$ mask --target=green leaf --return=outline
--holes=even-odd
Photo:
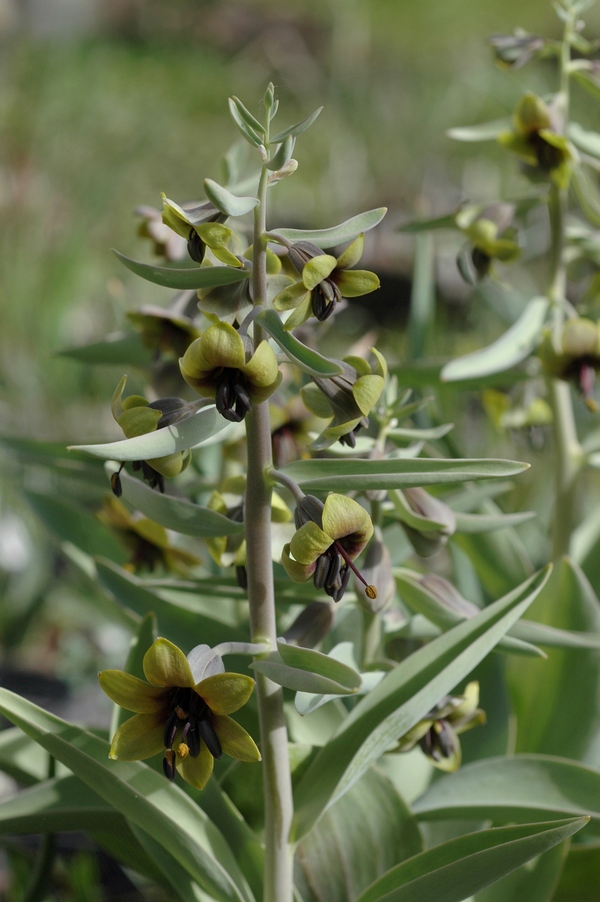
[[[263,136],[258,134],[256,130],[248,123],[242,115],[237,103],[234,98],[229,98],[228,102],[230,114],[241,133],[253,146],[258,147],[263,143]],[[261,125],[260,130],[263,130]]]
[[[507,370],[521,362],[534,350],[541,338],[541,330],[545,320],[549,303],[546,297],[535,297],[529,301],[519,319],[496,341],[487,347],[451,361],[442,368],[440,378],[444,382],[473,379]]]
[[[285,129],[278,133],[269,140],[271,144],[279,143],[289,136],[296,137],[308,129],[312,125],[319,115],[323,108],[324,107],[320,107],[303,120]]]
[[[191,503],[190,501],[159,493],[151,489],[140,480],[130,476],[123,471],[120,476],[123,491],[122,498],[146,516],[168,529],[174,530],[182,534],[207,538],[233,535],[243,532],[244,526],[207,507]]]
[[[522,636],[525,629],[532,631],[535,621],[539,621],[542,633],[544,626],[595,634],[595,647],[554,648],[549,650],[548,659],[541,667],[535,662],[509,662],[507,670],[508,685],[516,715],[516,752],[549,754],[579,760],[596,761],[595,740],[600,730],[600,655],[598,649],[600,634],[600,605],[594,591],[579,567],[566,557],[558,562],[550,580],[529,612],[531,620],[520,627]]]
[[[213,902],[213,896],[204,892],[190,875],[161,844],[138,826],[133,825],[131,829],[137,841],[151,858],[160,871],[163,882],[166,882],[183,902]]]
[[[554,902],[595,902],[590,894],[594,889],[597,883],[597,876],[600,872],[600,845],[596,843],[571,845],[559,883],[552,898]]]
[[[303,896],[317,902],[347,902],[354,899],[374,880],[394,865],[422,851],[422,842],[416,821],[390,781],[380,773],[371,770],[341,799],[331,807],[314,829],[300,842],[296,854],[296,882]]]
[[[380,223],[388,209],[383,207],[359,214],[336,226],[327,229],[317,230],[302,230],[285,228],[273,230],[273,233],[279,235],[292,242],[303,240],[307,240],[317,244],[320,248],[327,249],[354,239],[360,234],[373,228]]]
[[[589,222],[596,227],[600,227],[600,191],[597,185],[597,178],[592,177],[582,166],[577,166],[573,168],[571,176],[571,183],[578,202],[584,215]]]
[[[284,467],[283,471],[298,483],[305,492],[317,492],[334,491],[339,492],[377,490],[458,483],[477,479],[500,478],[515,475],[529,468],[529,464],[505,460],[488,459],[482,460],[406,459],[376,460],[343,460],[315,459],[295,462]]]
[[[183,268],[179,266],[166,267],[153,264],[146,264],[129,258],[113,249],[114,253],[126,268],[148,281],[165,287],[182,290],[187,289],[206,289],[240,282],[249,277],[249,270],[225,266],[206,266],[190,268]]]
[[[514,899],[522,899],[528,902],[551,902],[555,899],[554,891],[564,865],[570,842],[565,840],[526,865],[517,869],[491,886],[476,894],[473,902],[509,902]]]
[[[504,118],[471,126],[451,128],[445,134],[452,139],[463,142],[476,142],[494,140],[501,134],[512,129],[512,124],[510,118]]]
[[[491,820],[495,823],[519,823],[556,817],[591,816],[588,832],[596,836],[600,835],[600,771],[576,762],[552,756],[527,754],[487,759],[463,766],[457,773],[438,779],[412,807],[419,819],[432,820],[453,818]]]
[[[87,554],[104,556],[124,565],[128,558],[127,552],[112,532],[82,506],[52,495],[29,491],[24,493],[30,505],[54,537],[60,541],[69,542],[81,549]]]
[[[440,374],[443,368],[451,362],[425,359],[406,365],[391,368],[390,373],[398,378],[399,385],[413,388],[439,385],[440,379]],[[510,387],[531,378],[539,372],[539,365],[530,359],[523,365],[507,371],[492,374],[459,382],[456,387],[461,390],[473,390],[480,392],[482,388],[490,387]]]
[[[63,349],[56,355],[94,365],[104,364],[111,365],[147,367],[152,359],[152,351],[143,345],[140,334],[135,332],[116,333],[103,341],[81,346]]]
[[[317,352],[307,347],[289,332],[285,330],[276,310],[270,309],[262,312],[256,319],[267,333],[273,338],[292,362],[309,375],[324,378],[338,375],[343,371],[338,362],[328,359]]]
[[[586,818],[571,818],[539,824],[530,824],[485,830],[454,839],[426,851],[394,868],[382,877],[358,898],[357,902],[422,902],[427,899],[434,899],[438,902],[460,902],[519,867],[527,861],[540,855],[562,842],[587,824]]]
[[[119,603],[127,611],[133,611],[142,618],[149,612],[154,612],[158,619],[161,635],[165,635],[182,648],[189,649],[199,643],[214,645],[223,640],[223,624],[227,623],[227,633],[229,641],[245,641],[247,638],[243,631],[234,626],[233,618],[228,616],[228,610],[224,599],[219,599],[218,605],[213,601],[204,606],[201,599],[181,593],[175,601],[168,600],[151,591],[136,577],[106,560],[97,560],[96,567],[100,583]],[[207,614],[207,608],[211,611],[211,615]]]
[[[360,689],[362,680],[360,675],[352,668],[330,656],[311,649],[289,644],[282,640],[277,640],[278,651],[249,665],[258,672],[262,673],[275,682],[292,690],[317,694],[354,694]]]
[[[439,229],[457,229],[455,218],[456,210],[453,213],[431,219],[419,220],[412,220],[398,227],[396,231],[407,233],[417,233]]]
[[[4,689],[0,689],[0,712],[60,761],[110,805],[157,840],[199,884],[208,893],[221,902],[252,902],[253,898],[224,839],[204,814],[183,791],[141,762],[108,762],[109,744],[86,731],[68,723]]]
[[[498,529],[514,527],[531,520],[537,517],[537,513],[533,511],[527,511],[507,514],[503,513],[491,514],[479,514],[455,512],[456,527],[456,531],[466,533],[478,533],[494,531]]]
[[[579,124],[575,122],[570,122],[568,128],[568,137],[578,149],[600,160],[600,135],[598,132],[587,130]]]
[[[284,140],[274,156],[266,164],[267,168],[272,171],[276,171],[280,169],[288,162],[292,155],[294,147],[295,141],[294,137],[288,136]]]
[[[30,786],[47,779],[48,775],[49,758],[46,752],[16,728],[9,728],[0,731],[0,770],[23,786]],[[65,769],[59,764],[57,770],[60,776]]]
[[[69,450],[82,451],[105,460],[129,461],[149,460],[196,447],[210,439],[228,426],[228,422],[218,414],[215,407],[211,405],[201,409],[194,415],[171,426],[164,427],[153,432],[127,439],[109,443],[70,446]]]
[[[266,135],[266,129],[253,115],[246,107],[238,97],[232,96],[229,100],[229,105],[235,106],[236,110],[245,123],[256,133]]]
[[[328,807],[338,798],[386,751],[464,678],[485,656],[524,612],[547,579],[548,571],[542,571],[502,599],[491,605],[470,620],[460,624],[411,655],[388,674],[378,686],[355,706],[333,739],[318,752],[300,779],[296,789],[295,837],[299,838],[309,831]]]
[[[204,180],[204,188],[207,198],[223,213],[235,217],[241,216],[249,212],[258,205],[259,201],[257,197],[251,196],[238,197],[212,179],[208,178]]]

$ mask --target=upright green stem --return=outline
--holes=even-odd
[[[265,806],[265,863],[264,902],[292,902],[292,855],[289,838],[293,810],[287,732],[284,716],[282,688],[258,673],[257,678],[257,696],[260,726]],[[271,485],[266,474],[272,466],[271,434],[268,404],[264,402],[253,407],[246,417],[247,449],[248,456],[245,507],[248,589],[252,643],[266,643],[272,648],[276,647],[276,625],[271,543]],[[259,205],[255,208],[254,225],[253,291],[255,305],[266,301],[266,202],[268,171],[263,167],[259,187]],[[256,347],[262,338],[262,329],[254,323],[254,339]]]
[[[576,521],[577,484],[582,462],[582,451],[577,434],[570,385],[563,380],[551,379],[549,383],[549,397],[552,408],[556,449],[556,461],[555,472],[556,492],[553,521],[553,559],[558,559],[569,552],[571,537]],[[554,308],[554,335],[560,334],[564,318],[564,305],[566,289],[566,268],[564,254],[566,219],[568,204],[567,190],[553,185],[550,192],[549,211],[551,231],[550,273],[548,296]],[[569,87],[570,37],[574,24],[571,17],[566,24],[561,53],[560,103],[566,133],[569,113]]]

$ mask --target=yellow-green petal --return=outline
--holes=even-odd
[[[184,210],[179,205],[167,198],[165,194],[162,194],[163,207],[162,218],[163,223],[169,227],[183,238],[188,239],[190,231],[191,225]]]
[[[137,406],[124,411],[119,417],[117,421],[127,438],[131,438],[149,433],[156,430],[158,423],[162,416],[161,411],[153,408]]]
[[[177,770],[183,779],[189,784],[200,790],[204,788],[208,782],[212,773],[214,765],[214,759],[203,741],[202,741],[199,755],[195,759],[188,755],[185,759],[177,758],[176,763]]]
[[[102,690],[119,706],[129,711],[140,714],[156,712],[162,708],[165,693],[163,688],[156,687],[128,673],[118,670],[104,670],[98,676]]]
[[[316,416],[322,419],[328,419],[334,416],[334,412],[332,407],[324,393],[314,383],[310,383],[302,387],[301,391],[302,399],[308,410]]]
[[[286,321],[283,328],[287,331],[291,331],[304,323],[312,314],[312,300],[311,293],[307,292],[303,299]]]
[[[337,265],[337,259],[331,255],[323,254],[311,258],[304,266],[302,272],[302,281],[306,289],[313,290],[320,282],[329,277]]]
[[[232,230],[221,223],[215,222],[205,222],[193,227],[203,242],[212,249],[219,247],[224,247],[230,239],[232,235]],[[236,262],[239,264],[236,257]]]
[[[375,375],[365,375],[356,380],[353,386],[352,391],[355,401],[363,415],[367,416],[379,399],[383,389],[384,384],[384,380],[381,376]]]
[[[364,235],[362,232],[342,253],[337,259],[337,269],[348,269],[353,266],[360,260],[364,249]]]
[[[290,548],[292,556],[298,563],[306,565],[314,563],[318,558],[322,554],[329,548],[336,537],[323,530],[313,521],[309,521],[303,525],[294,535],[290,543]]]
[[[322,515],[323,528],[333,540],[345,537],[364,529],[367,521],[370,525],[370,518],[366,510],[357,502],[347,496],[331,492],[326,498]]]
[[[280,312],[295,308],[301,303],[302,299],[309,295],[303,282],[300,281],[288,286],[278,293],[273,300],[273,307]]]
[[[156,640],[145,654],[143,661],[143,669],[147,680],[155,685],[167,687],[194,687],[195,683],[190,666],[186,657],[180,649],[168,640],[161,637]]]
[[[374,347],[371,347],[371,352],[375,357],[377,361],[377,365],[375,367],[375,373],[385,378],[387,375],[387,364],[386,360],[382,354]]]
[[[204,377],[212,371],[213,367],[204,357],[202,351],[201,338],[197,338],[189,345],[180,361],[180,365],[183,374],[195,379],[200,379]]]
[[[212,718],[212,723],[224,753],[238,760],[248,762],[256,762],[261,760],[261,755],[254,741],[244,728],[231,718],[226,716],[216,716]]]
[[[252,384],[258,388],[265,388],[272,385],[277,380],[279,372],[276,355],[266,340],[262,340],[248,363],[240,367],[242,371],[248,378]]]
[[[315,565],[314,561],[311,565],[302,565],[290,557],[290,543],[284,545],[282,552],[281,562],[286,572],[291,579],[296,582],[307,582],[311,577],[315,570]]]
[[[233,713],[243,706],[249,699],[253,691],[255,683],[251,676],[229,672],[212,675],[203,680],[195,686],[195,690],[204,700],[213,713],[221,715]]]
[[[200,338],[202,355],[211,368],[227,367],[232,368],[241,368],[245,363],[245,352],[243,342],[239,334],[230,324],[222,322],[208,328]]]
[[[111,745],[109,757],[115,760],[144,760],[157,754],[164,749],[164,732],[165,722],[164,715],[160,713],[141,713],[135,715],[123,723],[116,732]]]
[[[379,288],[380,284],[380,280],[376,274],[369,271],[359,270],[345,271],[347,270],[338,270],[332,278],[338,287],[342,296],[347,298],[360,296],[370,293]]]

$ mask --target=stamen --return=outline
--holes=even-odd
[[[169,717],[165,726],[164,734],[163,738],[165,747],[168,751],[171,749],[174,741],[178,726],[178,719],[176,711],[173,711]]]
[[[222,748],[217,735],[208,717],[205,717],[198,721],[198,727],[200,734],[205,742],[209,751],[214,758],[219,759],[222,755]]]
[[[180,720],[186,720],[188,716],[188,712],[187,712],[179,705],[178,704],[175,708],[175,712],[174,712]]]
[[[185,743],[183,742],[179,744],[177,751],[177,758],[185,759],[190,753],[190,747]]]
[[[170,781],[174,780],[176,771],[175,768],[175,761],[176,757],[175,752],[171,749],[166,749],[163,758],[163,770],[165,775]]]
[[[346,562],[348,566],[357,577],[361,581],[365,587],[365,593],[369,598],[373,600],[377,598],[377,590],[375,586],[368,584],[362,575],[355,566],[339,542],[335,541],[333,545]]]

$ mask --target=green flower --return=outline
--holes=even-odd
[[[586,404],[592,412],[598,412],[598,406],[593,397],[595,375],[600,369],[600,325],[586,318],[576,317],[566,322],[557,341],[547,332],[538,352],[544,368],[549,375],[567,381],[573,381],[583,396]]]
[[[298,504],[295,512],[296,532],[289,543],[284,546],[282,554],[282,563],[290,578],[297,582],[306,582],[312,578],[316,589],[322,589],[337,602],[342,598],[347,587],[352,571],[366,586],[369,597],[376,598],[377,592],[374,586],[368,585],[353,563],[373,535],[373,526],[369,515],[365,509],[355,501],[343,495],[332,493],[327,496],[324,504],[314,496],[306,495]]]
[[[418,744],[432,762],[438,769],[448,772],[457,770],[461,762],[461,750],[458,735],[486,721],[485,712],[478,708],[479,698],[479,683],[473,681],[467,685],[463,696],[446,696],[420,721],[401,739],[396,751],[408,752]]]
[[[253,354],[249,339],[245,339],[230,325],[222,322],[209,327],[202,336],[191,344],[180,362],[181,372],[186,382],[202,397],[214,398],[218,412],[231,422],[241,422],[254,403],[261,403],[273,394],[281,380],[275,353],[266,341],[262,341]]]
[[[357,297],[371,292],[378,288],[380,283],[378,278],[373,272],[358,270],[349,271],[358,261],[362,255],[364,244],[364,237],[361,233],[343,252],[338,258],[326,253],[317,246],[307,241],[298,241],[289,248],[288,255],[295,269],[301,276],[301,280],[286,288],[278,294],[274,301],[275,308],[280,311],[293,310],[285,325],[286,330],[291,330],[299,326],[312,315],[322,322],[329,318],[342,297]]]
[[[199,205],[187,205],[183,207],[170,200],[162,194],[163,205],[162,222],[187,241],[188,254],[195,262],[202,263],[208,246],[216,258],[223,263],[237,267],[241,266],[241,260],[226,247],[234,235],[232,230],[222,224],[228,217],[209,201]]]
[[[175,234],[172,229],[163,223],[161,212],[155,208],[143,205],[139,207],[134,211],[136,215],[141,217],[142,221],[138,228],[138,236],[151,240],[154,254],[170,262],[182,259],[185,255],[186,243],[179,234]]]
[[[131,438],[148,433],[175,423],[191,415],[198,409],[198,405],[176,398],[164,398],[150,403],[144,396],[132,395],[122,399],[127,377],[123,376],[113,395],[111,406],[113,416],[122,429],[127,438]],[[191,452],[187,450],[152,459],[150,464],[148,461],[133,461],[133,471],[141,469],[144,478],[152,488],[158,487],[161,493],[165,490],[164,477],[171,478],[177,475],[188,466],[191,458]],[[111,476],[112,491],[119,497],[121,493],[120,470]]]
[[[135,713],[133,717],[124,722],[114,735],[109,756],[115,760],[143,760],[163,752],[163,768],[166,776],[173,781],[176,769],[185,781],[199,789],[204,788],[212,773],[214,761],[224,753],[241,761],[251,762],[260,761],[260,754],[250,735],[228,715],[238,710],[247,702],[253,690],[254,682],[249,676],[224,672],[223,660],[206,645],[197,646],[187,658],[179,648],[164,638],[158,638],[143,657],[143,669],[147,682],[123,671],[107,670],[98,674],[102,689],[116,704]]]
[[[520,256],[520,248],[514,239],[516,230],[509,228],[515,211],[514,204],[499,203],[483,209],[477,206],[469,206],[459,211],[454,218],[456,226],[469,240],[467,248],[459,253],[457,263],[460,273],[468,284],[474,284],[490,274],[495,260],[505,263],[511,262]]]
[[[196,327],[190,308],[197,314],[196,299],[196,291],[188,290],[178,294],[167,308],[151,305],[146,305],[127,314],[134,327],[140,331],[143,344],[158,356],[164,354],[178,358],[184,354],[189,344],[199,336],[200,332]]]
[[[356,442],[356,433],[369,425],[368,415],[379,399],[384,386],[387,369],[386,361],[376,348],[370,349],[377,360],[373,368],[362,358],[351,356],[339,362],[343,369],[343,374],[328,379],[314,378],[314,384],[309,384],[302,389],[303,401],[310,412],[321,418],[334,418],[313,445],[314,450],[322,450],[337,441],[354,449]]]
[[[524,173],[533,181],[545,180],[549,177],[558,187],[568,187],[572,166],[578,159],[577,152],[571,143],[559,130],[555,112],[540,98],[529,91],[521,99],[513,114],[513,131],[501,133],[498,137],[498,141],[521,159]]]

